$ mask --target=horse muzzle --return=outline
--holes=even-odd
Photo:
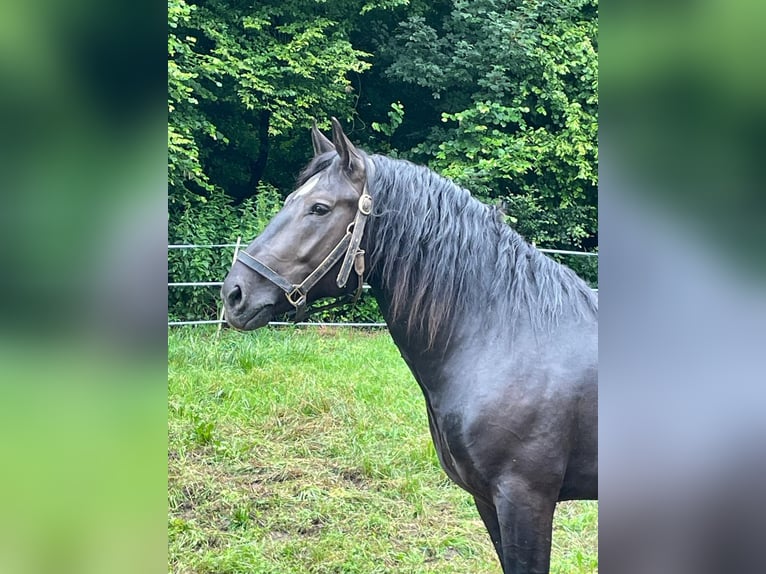
[[[253,330],[265,326],[277,313],[285,311],[287,306],[283,293],[266,281],[262,280],[256,281],[258,285],[253,284],[253,277],[240,275],[233,270],[227,275],[221,290],[221,296],[224,304],[225,318],[229,325],[240,330]]]

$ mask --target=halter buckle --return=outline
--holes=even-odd
[[[354,262],[354,269],[358,276],[363,276],[365,269],[365,251],[361,249],[358,249],[355,255]]]

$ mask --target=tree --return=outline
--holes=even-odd
[[[322,3],[299,0],[275,0],[255,3],[242,1],[204,0],[194,3],[183,0],[169,0],[169,118],[168,141],[171,196],[185,190],[199,193],[219,187],[238,199],[252,195],[265,170],[270,148],[274,138],[288,134],[296,127],[308,127],[312,117],[349,114],[353,105],[352,88],[347,75],[352,72],[360,73],[369,67],[365,53],[355,49],[348,40],[344,22]]]
[[[382,48],[390,62],[385,74],[391,79],[417,88],[414,105],[422,108],[425,100],[441,118],[441,125],[428,125],[421,142],[412,146],[408,154],[467,187],[484,200],[503,200],[512,223],[530,240],[542,245],[580,247],[585,239],[595,239],[597,224],[597,6],[594,0],[517,1],[497,0],[456,0],[450,5],[439,3],[404,20]],[[422,120],[408,116],[411,101],[403,98],[404,114],[401,131],[423,133]]]

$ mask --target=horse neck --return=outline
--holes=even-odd
[[[393,297],[391,290],[384,285],[376,273],[372,273],[367,280],[381,312],[387,324],[391,337],[408,362],[421,362],[427,364],[433,361],[439,364],[443,363],[445,357],[450,355],[454,349],[464,345],[466,340],[480,340],[477,336],[482,330],[482,324],[477,316],[456,311],[447,325],[434,335],[421,328],[412,328],[407,325],[407,315],[395,317],[391,310],[390,303]]]
[[[442,276],[437,259],[411,260],[405,265],[406,254],[424,242],[441,241],[443,246],[450,227],[435,219],[435,210],[419,218],[407,213],[408,205],[399,203],[401,199],[411,198],[410,191],[420,188],[422,200],[434,202],[439,193],[444,193],[445,181],[434,173],[409,163],[373,155],[377,174],[383,178],[390,178],[383,182],[378,180],[371,190],[376,211],[379,215],[369,222],[365,235],[363,247],[367,253],[369,274],[367,281],[371,286],[394,339],[400,348],[406,347],[419,356],[443,353],[455,336],[453,325],[459,324],[461,333],[466,332],[470,323],[478,320],[477,313],[466,312],[478,301],[483,299],[481,291],[487,286],[478,285],[472,286],[470,279],[460,279],[460,289],[447,287],[456,281],[454,276]],[[413,218],[423,224],[421,228],[413,227]],[[449,199],[438,199],[445,202]]]
[[[535,335],[544,334],[563,322],[592,318],[598,305],[585,300],[592,297],[586,285],[569,270],[546,258],[500,219],[499,214],[471,197],[467,192],[428,170],[402,161],[373,156],[376,174],[371,186],[375,213],[367,225],[364,247],[367,255],[370,282],[396,343],[420,356],[430,356],[437,352],[446,353],[459,342],[489,329],[502,328],[506,340],[518,337],[523,332],[532,331]]]

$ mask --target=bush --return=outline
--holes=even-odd
[[[236,243],[237,237],[241,237],[242,247],[246,246],[265,226],[281,207],[282,199],[278,191],[272,186],[261,184],[255,197],[249,198],[237,205],[221,191],[212,191],[204,196],[189,193],[171,200],[169,207],[169,243],[201,245]],[[231,266],[234,247],[220,248],[173,249],[168,252],[168,282],[222,281]],[[169,287],[168,312],[170,321],[210,319],[217,319],[220,307],[219,287]]]

